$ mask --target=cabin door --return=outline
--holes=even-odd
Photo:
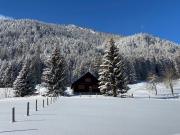
[[[92,94],[92,86],[89,86],[88,89],[89,93]]]

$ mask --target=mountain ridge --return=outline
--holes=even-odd
[[[58,27],[74,28],[77,29],[86,30],[92,32],[94,34],[98,33],[102,33],[104,34],[117,36],[122,37],[130,37],[135,35],[139,35],[146,36],[153,38],[159,38],[159,39],[168,41],[174,44],[175,45],[179,46],[180,44],[176,42],[169,39],[164,38],[160,37],[157,35],[152,34],[147,32],[141,32],[128,35],[123,35],[115,33],[109,32],[100,31],[90,28],[88,28],[80,26],[73,24],[66,24],[52,23],[41,21],[34,19],[15,19],[8,17],[2,17],[6,19],[0,19],[0,21],[10,21],[15,22],[13,21],[22,22],[20,21],[24,22],[22,21],[26,22],[30,22],[40,24],[53,26]]]
[[[54,47],[58,46],[63,54],[67,61],[69,73],[69,78],[70,82],[74,81],[83,74],[88,71],[90,71],[97,76],[98,74],[98,69],[97,65],[99,65],[104,51],[108,46],[108,40],[113,37],[119,49],[121,54],[133,65],[135,74],[139,74],[137,78],[140,80],[145,80],[149,71],[154,70],[155,66],[158,66],[159,70],[163,69],[164,70],[168,65],[172,65],[176,68],[176,72],[180,72],[180,63],[179,59],[180,51],[180,46],[177,44],[168,40],[161,39],[150,34],[145,33],[141,33],[129,36],[125,36],[108,33],[100,32],[90,29],[84,28],[70,24],[71,25],[64,25],[49,23],[45,23],[40,21],[29,19],[14,19],[10,20],[6,19],[7,20],[0,20],[0,65],[1,63],[0,71],[0,75],[3,74],[3,69],[5,69],[6,65],[12,65],[13,62],[15,67],[18,65],[17,73],[21,68],[21,64],[24,57],[32,57],[35,53],[38,46],[40,49],[40,54],[43,63],[51,53]],[[151,63],[151,67],[149,69],[149,63]],[[148,71],[144,71],[145,68]],[[157,73],[160,75],[163,73]]]

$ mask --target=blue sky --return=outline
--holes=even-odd
[[[74,24],[82,27],[86,27],[91,28],[98,31],[107,32],[125,35],[131,35],[135,33],[144,32],[152,34],[175,42],[180,43],[180,0],[0,0],[0,14],[5,16],[9,16],[15,18],[29,18],[52,23],[67,24]]]

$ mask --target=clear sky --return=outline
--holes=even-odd
[[[66,24],[74,24],[83,27],[91,28],[98,31],[107,32],[125,35],[130,35],[135,33],[144,32],[152,34],[175,42],[180,43],[180,0],[0,0],[0,14],[11,17],[16,18],[25,18],[36,19],[42,21],[53,23]]]

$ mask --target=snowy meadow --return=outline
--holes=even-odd
[[[162,84],[158,84],[157,87],[159,91],[157,96],[154,95],[154,91],[147,89],[147,83],[138,83],[130,86],[129,94],[134,94],[134,98],[123,98],[105,97],[101,95],[88,96],[81,96],[61,97],[54,103],[50,104],[50,98],[49,101],[49,106],[47,106],[46,101],[46,97],[39,96],[35,96],[22,98],[2,98],[0,101],[0,134],[7,135],[60,135],[58,134],[67,135],[100,135],[98,134],[107,135],[176,135],[180,134],[180,116],[179,118],[180,110],[180,98],[168,98],[170,99],[156,98],[157,97],[162,97],[163,95],[167,95],[171,92]],[[15,116],[16,122],[13,123],[11,122],[12,118],[12,107],[15,107],[16,111]],[[180,93],[180,89],[179,80],[174,87],[176,94]],[[27,117],[26,114],[27,102],[30,102],[30,116]],[[35,111],[35,102],[36,98],[38,101],[38,111]],[[45,108],[42,107],[43,99],[45,100]],[[38,88],[43,92],[43,87],[42,89]]]
[[[34,107],[36,98],[38,101],[42,101],[42,97],[35,97],[20,99],[16,99],[2,100],[0,103],[1,110],[0,113],[0,134],[15,135],[51,135],[49,134],[58,135],[60,134],[65,135],[97,135],[101,134],[106,135],[145,135],[175,135],[180,134],[180,118],[178,114],[180,113],[180,99],[170,99],[166,100],[158,99],[125,99],[109,97],[104,97],[100,96],[96,97],[88,97],[90,96],[82,97],[77,96],[73,97],[63,97],[59,98],[57,102],[48,106],[43,109],[40,105],[38,106],[39,110],[36,112]],[[11,107],[16,105],[16,123],[11,123]],[[31,107],[30,112],[30,116],[26,117],[26,102],[30,100]]]

